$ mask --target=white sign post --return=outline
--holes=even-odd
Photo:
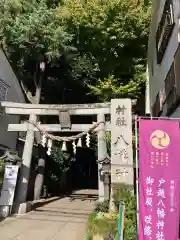
[[[19,166],[15,165],[7,165],[6,164],[5,169],[3,184],[2,189],[0,193],[0,207],[2,210],[4,206],[7,209],[8,206],[8,211],[10,210],[13,204],[14,197],[16,185],[18,173]],[[3,209],[2,211],[4,211]],[[6,214],[8,214],[7,212]]]
[[[132,106],[131,99],[112,99],[111,102],[111,183],[113,184],[119,183],[130,186],[133,186],[134,181],[133,172],[133,161],[132,138]]]

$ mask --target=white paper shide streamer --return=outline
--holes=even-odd
[[[47,146],[48,147],[47,154],[50,155],[51,155],[52,145],[52,139],[48,139]]]
[[[67,151],[67,148],[65,140],[62,145],[61,151],[62,150],[63,151]]]
[[[42,135],[41,143],[44,148],[46,145],[47,139],[46,135]]]
[[[89,147],[90,147],[90,135],[91,134],[87,133],[86,138],[86,146]]]
[[[82,147],[82,139],[80,137],[78,140],[77,147]]]
[[[72,142],[73,149],[74,155],[76,152],[76,145],[75,141]]]

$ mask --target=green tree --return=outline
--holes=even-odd
[[[26,0],[13,0],[9,1],[1,1],[0,6],[0,40],[3,46],[7,51],[10,59],[13,65],[27,95],[28,100],[32,103],[39,103],[41,94],[42,82],[40,71],[40,62],[47,62],[49,67],[53,60],[60,57],[72,48],[69,46],[72,36],[66,32],[64,26],[61,25],[54,13],[54,9],[48,8],[46,1]]]
[[[0,2],[0,41],[7,50],[15,70],[21,80],[25,85],[28,98],[32,102],[38,102],[41,95],[41,101],[48,102],[72,102],[71,98],[81,101],[86,101],[91,97],[86,95],[89,91],[90,85],[90,92],[104,100],[103,96],[104,91],[109,92],[113,96],[124,96],[137,97],[144,89],[144,77],[148,31],[150,11],[150,1],[134,0],[115,0],[111,1],[105,0],[39,0],[15,0],[7,1],[5,0]],[[44,76],[44,83],[41,87],[41,80],[39,72],[39,61],[46,60],[48,64]],[[110,95],[106,94],[105,99],[110,98]],[[81,93],[77,94],[77,88]]]
[[[64,102],[70,102],[72,97],[78,101],[85,97],[84,85],[82,81],[78,82],[73,80],[81,79],[81,75],[85,76],[87,71],[89,75],[93,75],[91,69],[91,63],[85,55],[81,58],[75,46],[73,46],[73,34],[67,31],[67,25],[58,18],[56,12],[56,7],[60,0],[13,0],[9,1],[3,0],[0,3],[0,42],[6,51],[14,69],[21,83],[29,101],[33,103],[39,103],[39,101],[47,103]],[[46,61],[46,70],[43,74],[39,68],[41,62]],[[72,91],[76,88],[81,91],[81,94],[77,94],[77,91]]]
[[[6,49],[13,66],[20,81],[23,89],[30,103],[39,104],[43,96],[43,88],[48,85],[46,81],[53,81],[47,74],[47,68],[51,68],[53,61],[54,61],[69,52],[76,50],[69,45],[72,39],[72,35],[66,32],[65,28],[55,16],[54,9],[47,5],[45,0],[15,0],[7,1],[5,0],[0,2],[0,41],[4,48]],[[40,196],[44,178],[43,175],[43,171],[37,173],[35,183],[34,196],[37,200]],[[45,167],[45,160],[42,153],[42,148],[40,145],[40,134],[36,134],[36,138],[39,146],[39,156],[38,169]]]
[[[57,14],[63,23],[67,24],[69,32],[74,34],[73,43],[83,57],[85,54],[93,62],[95,77],[89,82],[92,87],[90,87],[92,93],[99,96],[103,100],[108,99],[113,96],[126,97],[136,97],[143,91],[145,78],[143,77],[145,71],[148,30],[150,15],[150,6],[147,2],[131,0],[115,0],[111,1],[105,0],[90,0],[86,1],[78,0],[65,0],[57,9]]]

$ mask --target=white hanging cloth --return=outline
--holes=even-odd
[[[47,153],[50,157],[51,154],[52,146],[52,139],[48,139],[47,146],[48,148]]]

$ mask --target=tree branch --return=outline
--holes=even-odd
[[[34,97],[33,97],[31,92],[27,90],[27,89],[24,85],[22,81],[20,83],[22,88],[24,92],[27,97],[27,100],[28,98],[29,102],[34,103]]]
[[[42,86],[42,81],[41,77],[40,77],[38,85],[36,86],[36,90],[34,98],[35,103],[38,104],[40,103],[41,94]]]
[[[38,86],[37,81],[36,76],[37,78],[37,70],[36,70],[33,77],[34,84],[37,89]]]

